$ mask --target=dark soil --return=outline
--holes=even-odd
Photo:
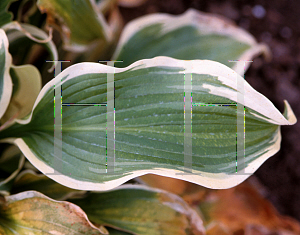
[[[299,77],[300,69],[300,22],[299,18],[300,14],[300,1],[294,0],[274,0],[270,1],[256,0],[229,0],[225,1],[217,0],[147,0],[149,1],[137,8],[121,8],[121,12],[127,22],[135,18],[149,13],[160,12],[175,14],[181,14],[189,8],[194,8],[204,12],[216,13],[224,16],[234,21],[236,24],[250,32],[260,42],[264,42],[269,45],[273,55],[272,61],[268,62],[264,61],[263,58],[255,58],[251,66],[245,75],[246,80],[258,91],[263,94],[274,103],[279,110],[283,113],[283,100],[287,99],[299,121],[300,119],[300,107],[298,103],[300,99],[300,81]],[[271,201],[281,214],[288,215],[300,220],[300,120],[295,126],[282,126],[282,139],[281,150],[276,154],[265,162],[254,174],[266,188],[268,193],[264,196]]]

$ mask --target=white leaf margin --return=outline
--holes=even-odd
[[[179,60],[164,56],[161,56],[150,59],[146,59],[138,61],[125,68],[116,68],[102,64],[85,62],[73,65],[64,70],[56,77],[44,86],[39,95],[34,105],[33,111],[45,94],[55,85],[62,84],[75,77],[86,74],[101,73],[119,73],[130,69],[134,70],[159,66],[164,66],[176,68],[185,68],[180,73],[190,72],[200,74],[208,74],[215,77],[225,85],[236,89],[237,83],[237,79],[242,79],[244,82],[244,101],[243,105],[267,117],[268,119],[257,116],[271,123],[278,125],[291,125],[296,124],[297,120],[289,104],[285,101],[286,114],[288,121],[279,111],[266,97],[255,90],[236,72],[230,68],[218,62],[207,60],[193,60],[189,61],[183,60]],[[77,180],[65,175],[60,174],[54,175],[55,174],[47,175],[47,173],[52,173],[53,169],[38,158],[34,154],[26,144],[22,138],[8,138],[1,141],[16,144],[31,163],[38,169],[52,179],[65,186],[80,190],[108,190],[116,187],[133,178],[150,173],[159,175],[183,180],[204,186],[204,187],[216,189],[225,189],[233,187],[241,183],[245,180],[253,173],[270,157],[279,151],[281,139],[280,129],[279,127],[277,133],[271,141],[269,148],[261,150],[261,156],[250,163],[245,169],[238,172],[236,174],[214,173],[199,172],[194,170],[193,174],[187,174],[183,171],[171,169],[157,168],[149,170],[138,170],[120,178],[102,183],[95,183]],[[227,98],[237,102],[237,93],[228,88],[216,87],[203,83],[203,87],[210,89],[209,93]],[[26,124],[30,122],[32,117],[32,112],[28,119],[24,120],[14,120],[20,124]],[[193,84],[193,90],[197,90],[197,86]],[[68,77],[61,83],[61,78]],[[184,89],[183,85],[177,88]]]
[[[9,44],[9,42],[5,32],[3,29],[0,29],[0,50],[3,44],[5,48],[5,64],[4,71],[3,76],[4,74],[3,81],[3,92],[0,101],[0,118],[3,116],[10,102],[11,97],[12,95],[13,87],[12,80],[10,76],[10,68],[12,64],[12,57],[9,52],[8,50]]]
[[[58,61],[58,52],[56,47],[53,41],[52,40],[52,28],[50,28],[49,35],[47,35],[47,33],[40,29],[32,25],[24,23],[21,23],[14,21],[3,26],[3,29],[8,32],[7,33],[8,40],[11,42],[25,36],[34,41],[38,43],[46,44],[51,52],[53,61]],[[52,66],[48,71],[48,72],[52,72],[54,69],[55,65],[54,62]],[[12,31],[12,30],[16,30],[17,31]]]
[[[38,178],[42,180],[46,177],[44,174],[40,174],[36,172],[31,169],[26,169],[21,172],[15,177],[15,183],[19,183],[17,182],[23,177],[29,174],[30,175],[34,177]],[[67,193],[66,194],[59,198],[54,199],[52,200],[62,201],[66,201],[68,199],[73,197],[80,196],[86,193],[86,191],[71,191]],[[37,191],[44,195],[46,196],[46,195],[39,191]],[[39,189],[35,189],[34,191],[38,190]],[[24,158],[24,159],[26,158],[22,155]]]
[[[161,34],[165,34],[184,26],[192,26],[198,29],[202,35],[216,34],[230,37],[238,41],[249,45],[251,47],[242,54],[238,60],[243,61],[250,60],[257,55],[263,54],[267,60],[271,60],[271,53],[267,45],[257,42],[254,37],[245,30],[237,26],[231,21],[219,15],[208,13],[204,13],[194,9],[188,9],[186,12],[178,16],[165,13],[157,13],[143,16],[131,21],[126,25],[122,33],[118,44],[112,57],[112,60],[116,60],[123,47],[128,41],[133,36],[142,29],[151,25],[161,23],[162,25],[162,29]],[[250,65],[250,63],[246,63],[244,68],[235,63],[233,68],[238,74],[243,75]]]

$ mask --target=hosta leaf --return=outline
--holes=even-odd
[[[1,204],[0,217],[0,234],[13,235],[22,235],[29,234],[33,235],[52,234],[85,234],[83,235],[109,234],[104,227],[97,228],[92,224],[90,223],[82,209],[72,203],[56,201],[47,197],[40,193],[35,191],[27,191],[18,194],[6,197],[6,202]]]
[[[138,185],[124,185],[114,190],[102,193],[91,193],[88,197],[81,199],[73,199],[72,202],[80,206],[86,212],[89,219],[95,223],[120,229],[134,234],[145,235],[166,235],[193,234],[195,235],[206,234],[200,218],[195,211],[190,208],[180,197],[165,191],[144,186]]]
[[[84,54],[84,57],[80,56],[80,62],[85,61],[93,61],[106,60],[111,58],[121,33],[124,25],[123,18],[117,4],[117,0],[102,0],[97,3],[97,10],[102,13],[107,20],[108,30],[109,28],[110,39],[107,45],[105,45],[102,43],[95,43],[88,47]]]
[[[16,121],[14,125],[0,132],[0,139],[17,145],[32,164],[42,172],[63,185],[82,190],[104,190],[113,188],[135,177],[150,173],[181,179],[212,188],[227,188],[235,186],[245,180],[251,174],[267,159],[279,150],[281,138],[279,126],[295,124],[296,119],[288,103],[285,101],[287,120],[266,97],[256,91],[240,76],[236,72],[224,65],[217,62],[204,60],[183,61],[165,57],[157,57],[139,61],[126,68],[116,68],[95,63],[81,63],[67,68],[43,88],[36,101],[32,115],[28,119]],[[56,128],[54,129],[54,85],[62,94],[62,101],[60,95],[56,99]],[[244,165],[237,163],[237,158],[243,154]],[[187,83],[190,72],[192,76],[192,83]],[[236,149],[244,142],[244,149]],[[60,142],[59,133],[63,134]],[[58,124],[62,120],[62,127]],[[56,134],[54,144],[54,130]]]
[[[9,73],[10,67],[12,63],[12,59],[11,56],[8,51],[8,47],[9,45],[7,37],[3,29],[0,29],[0,118],[2,117],[6,110],[9,104],[12,93],[13,88],[12,85],[12,81]]]
[[[75,195],[83,194],[86,191],[80,191],[69,188],[57,183],[48,177],[42,174],[38,174],[31,170],[25,170],[19,174],[14,183],[11,190],[12,194],[20,193],[20,192],[32,190],[37,191],[53,199],[58,200],[65,200]]]
[[[27,37],[35,42],[40,43],[44,46],[50,54],[52,60],[57,61],[58,59],[58,53],[55,45],[53,41],[52,40],[52,33],[50,33],[50,36],[48,35],[42,30],[34,26],[24,23],[19,23],[14,21],[6,25],[5,26],[4,28],[7,32],[7,36],[11,44],[19,40],[24,40],[24,37]],[[54,69],[54,66],[53,66],[48,70],[51,71]]]
[[[41,89],[42,85],[41,75],[40,75],[39,71],[35,66],[31,65],[24,65],[22,66],[12,66],[10,72],[14,84],[13,91],[13,95],[11,99],[10,103],[4,115],[1,120],[2,123],[4,123],[15,115],[19,118],[23,118],[30,113],[33,107],[35,101]]]
[[[12,13],[8,12],[7,11],[10,4],[14,1],[17,1],[15,0],[1,0],[0,3],[0,27],[7,23],[11,22],[11,21],[13,17]]]
[[[11,77],[13,80],[13,97],[7,93],[10,91],[9,87],[10,85],[12,89],[12,85],[5,84],[3,88],[4,90],[3,101],[10,102],[8,109],[5,104],[1,105],[0,116],[2,124],[11,119],[16,118],[14,117],[22,118],[31,112],[34,103],[40,91],[41,87],[41,76],[39,71],[33,65],[12,66],[10,56],[11,55],[7,54],[8,59],[3,71],[8,70],[8,74],[6,83],[11,83]],[[25,24],[20,24],[17,22],[12,22],[5,25],[4,28],[7,32],[7,38],[3,31],[3,36],[11,42],[15,41],[26,36],[33,40],[44,43],[44,44],[51,54],[53,60],[58,60],[58,57],[56,47],[53,42],[44,31],[41,30],[36,27]],[[6,114],[2,114],[3,111]],[[7,45],[8,48],[8,42]]]
[[[120,60],[124,63],[117,63],[116,66],[121,67],[125,67],[138,60],[143,59],[152,58],[156,56],[167,56],[179,59],[186,60],[205,59],[217,61],[232,68],[242,75],[244,74],[244,66],[238,67],[236,62],[229,62],[229,60],[251,60],[255,55],[263,53],[269,55],[269,50],[265,45],[257,43],[253,36],[241,28],[239,28],[232,23],[215,15],[200,12],[194,9],[190,9],[182,15],[174,16],[163,13],[157,13],[141,17],[128,23],[124,29],[113,58],[115,60]],[[247,69],[250,63],[246,63]]]
[[[81,51],[85,50],[88,45],[93,42],[97,41],[102,42],[106,42],[111,40],[111,37],[109,29],[102,14],[97,11],[96,3],[92,0],[75,0],[77,1],[69,0],[62,1],[58,0],[38,0],[37,4],[42,13],[47,13],[47,20],[50,25],[55,25],[55,20],[56,18],[59,22],[62,33],[62,38],[65,44],[66,48],[72,50],[77,51]]]
[[[5,179],[0,180],[0,194],[8,195],[14,181],[17,175],[20,171],[24,164],[25,159],[23,155],[20,151],[16,146],[11,146],[5,150],[2,154],[0,158],[0,173],[8,174],[9,176]]]

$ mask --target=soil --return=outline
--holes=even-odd
[[[294,0],[275,0],[271,1],[255,0],[229,0],[225,1],[217,0],[163,0],[149,0],[141,6],[134,8],[120,8],[122,14],[126,22],[143,15],[151,13],[160,12],[174,14],[181,14],[190,8],[193,8],[205,12],[220,14],[230,19],[253,35],[258,41],[268,44],[273,55],[272,61],[266,62],[260,57],[254,59],[252,64],[245,75],[246,80],[258,91],[270,99],[279,110],[283,113],[283,99],[288,100],[298,120],[300,120],[300,108],[298,102],[300,99],[300,81],[299,77],[300,69],[300,22],[299,18],[300,14],[300,1]],[[273,204],[281,214],[292,216],[300,222],[300,121],[296,125],[290,126],[284,126],[281,128],[282,136],[281,150],[276,154],[267,160],[254,174],[257,177],[267,190],[266,198],[273,203]]]

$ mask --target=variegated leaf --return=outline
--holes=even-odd
[[[217,62],[205,60],[184,61],[166,57],[157,57],[152,59],[141,60],[125,68],[116,68],[95,63],[80,63],[67,68],[44,87],[36,100],[32,114],[28,119],[16,120],[15,124],[0,132],[0,139],[17,145],[32,164],[49,177],[66,186],[84,190],[105,190],[113,188],[135,177],[150,173],[186,180],[210,188],[229,188],[235,186],[245,180],[265,161],[280,149],[280,125],[293,125],[296,119],[288,103],[285,101],[286,112],[284,117],[267,98],[253,89],[243,78],[230,68]],[[54,110],[54,89],[62,90],[61,96],[55,97],[56,105]],[[54,112],[56,125],[54,126]],[[237,158],[241,161],[237,165]]]

